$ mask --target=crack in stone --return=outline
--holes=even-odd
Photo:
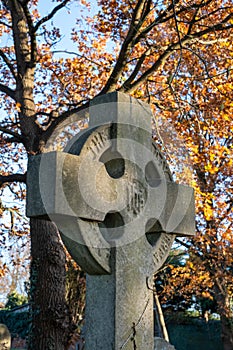
[[[136,335],[136,328],[138,327],[142,320],[143,316],[144,315],[149,304],[150,299],[148,299],[146,303],[145,307],[141,315],[136,323],[134,322],[133,321],[132,332],[121,346],[119,349],[120,350],[124,349],[124,348],[129,341],[130,339],[133,343],[133,350],[137,350],[136,341],[135,339]]]

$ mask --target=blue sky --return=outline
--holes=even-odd
[[[92,1],[94,0],[89,1],[91,6],[90,13],[86,8],[86,7],[82,5],[80,0],[73,0],[64,8],[57,12],[51,22],[52,22],[54,26],[60,28],[62,36],[62,40],[56,45],[56,50],[75,50],[75,44],[71,40],[70,35],[72,28],[76,28],[76,18],[81,18],[81,15],[87,14],[91,16],[98,11],[97,1]],[[43,0],[39,0],[38,4],[38,8],[41,15],[43,17],[51,12],[51,11],[57,4],[51,1]],[[48,26],[48,23],[45,24]]]

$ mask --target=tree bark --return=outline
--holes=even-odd
[[[233,348],[233,317],[230,303],[230,299],[226,285],[226,282],[223,280],[221,280],[217,279],[215,285],[215,295],[218,305],[218,310],[217,310],[220,316],[221,322],[221,336],[224,350],[232,350]]]
[[[69,311],[65,299],[65,284],[66,277],[65,262],[66,258],[64,250],[59,238],[58,230],[52,222],[41,220],[31,219],[31,254],[32,258],[31,265],[31,282],[30,287],[31,301],[30,299],[31,309],[32,325],[29,336],[28,347],[29,350],[64,350],[70,336],[71,330]]]
[[[233,348],[233,320],[230,318],[229,318],[222,314],[221,317],[221,334],[223,345],[223,349],[226,350],[232,350]]]
[[[31,322],[31,327],[28,342],[28,350],[64,350],[72,331],[73,323],[67,306],[65,297],[66,293],[66,256],[60,240],[58,231],[55,225],[48,221],[32,219],[30,223],[31,235],[31,265],[30,288]],[[36,120],[36,109],[35,100],[33,95],[34,89],[35,69],[37,61],[36,35],[32,17],[28,7],[28,2],[15,0],[9,1],[4,0],[4,5],[10,11],[12,20],[12,27],[16,60],[15,84],[16,82],[15,98],[20,109],[18,116],[23,142],[28,154],[37,154],[42,152],[43,145],[41,142],[42,130]],[[62,4],[58,5],[57,10],[69,1],[65,0]]]
[[[233,348],[233,321],[231,308],[229,294],[228,296],[227,290],[225,295],[218,294],[220,295],[220,299],[219,303],[220,307],[221,327],[221,334],[223,345],[224,350],[232,350]]]

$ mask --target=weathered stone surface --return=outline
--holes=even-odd
[[[191,188],[174,183],[167,165],[159,150],[151,142],[151,113],[148,106],[126,95],[117,92],[95,98],[90,108],[90,128],[76,136],[68,144],[64,152],[54,152],[30,159],[28,175],[28,192],[27,215],[34,217],[48,217],[56,222],[67,248],[73,257],[88,274],[87,278],[86,327],[85,350],[126,350],[139,349],[154,350],[153,323],[153,292],[150,285],[150,279],[153,274],[163,263],[168,255],[176,234],[183,235],[190,235],[194,233],[194,203],[193,192]]]
[[[175,347],[169,343],[164,339],[157,337],[155,337],[154,340],[154,350],[175,350]]]
[[[134,342],[138,349],[153,349],[153,292],[147,287],[147,283],[151,275],[152,263],[152,257],[148,253],[148,243],[142,236],[141,239],[122,247],[112,248],[111,255],[111,275],[87,276],[86,331],[86,349],[133,349]],[[133,250],[136,255],[131,255]]]
[[[0,324],[0,350],[10,350],[11,344],[11,336],[9,331],[6,325],[2,324]]]
[[[55,218],[60,215],[67,216],[85,218],[93,218],[93,220],[103,221],[108,209],[108,203],[101,201],[102,206],[99,205],[100,197],[99,192],[96,191],[98,185],[99,191],[108,184],[108,189],[110,190],[109,197],[114,196],[114,187],[111,179],[106,172],[101,172],[102,163],[92,162],[90,163],[88,158],[82,158],[62,152],[52,152],[29,158],[27,181],[28,185],[28,197],[27,214],[30,217],[47,216]],[[94,182],[96,186],[89,187]],[[99,178],[95,176],[99,173]],[[82,181],[83,177],[86,181]],[[99,179],[101,175],[101,182]]]

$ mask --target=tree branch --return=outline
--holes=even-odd
[[[138,60],[135,67],[133,71],[129,77],[125,82],[123,85],[124,89],[127,90],[127,87],[131,86],[130,85],[136,77],[139,72],[140,69],[146,57],[149,53],[150,52],[145,52]]]
[[[72,0],[63,0],[60,4],[55,7],[49,14],[38,21],[34,27],[34,32],[36,32],[42,24],[43,24],[53,18],[54,15],[61,9],[66,6],[67,3],[71,1]]]
[[[198,7],[195,11],[193,16],[190,22],[189,23],[188,32],[187,30],[187,35],[190,35],[194,24],[196,21],[196,17],[199,11],[200,7]],[[201,4],[202,3],[203,3],[204,0],[202,0]]]
[[[19,2],[23,5],[24,5],[28,4],[30,0],[19,0]]]
[[[127,87],[123,85],[119,90],[120,91],[124,91],[129,93],[134,91],[137,87],[145,82],[158,68],[164,64],[167,58],[171,55],[175,48],[179,47],[179,43],[176,43],[176,45],[172,45],[168,47],[168,48],[159,58],[149,69],[145,72],[133,83],[127,86]]]
[[[189,249],[193,246],[191,244],[187,244],[187,243],[182,241],[177,238],[175,238],[175,242],[176,242],[188,249]]]
[[[22,5],[27,22],[30,36],[31,52],[30,54],[31,58],[31,64],[33,67],[36,63],[37,49],[37,45],[35,31],[31,15],[29,11],[27,3],[28,3],[28,1],[24,1],[22,4]]]
[[[88,101],[82,105],[76,108],[73,108],[63,113],[54,119],[51,124],[44,132],[42,135],[43,141],[47,142],[47,141],[54,131],[56,127],[57,127],[65,120],[73,115],[77,114],[83,111],[89,107],[89,101]],[[83,119],[85,118],[85,115],[82,115]],[[80,116],[80,120],[82,119]]]
[[[189,51],[194,55],[201,61],[203,65],[208,79],[211,80],[216,89],[218,90],[220,94],[226,97],[229,97],[229,95],[225,93],[222,92],[219,88],[217,84],[215,83],[214,78],[215,77],[212,77],[209,73],[206,61],[199,55],[201,54],[199,54],[191,49],[191,48],[184,46],[184,49]],[[201,40],[199,40],[197,41],[201,43]]]
[[[147,2],[147,0],[140,0],[142,1],[138,1],[133,13],[132,18],[127,35],[122,45],[117,61],[113,70],[107,82],[104,87],[100,93],[101,96],[101,94],[105,94],[114,90],[117,82],[125,66],[127,61],[127,57],[130,51],[130,50],[133,46],[133,41],[135,38],[137,34],[143,23],[143,19],[142,21],[141,18],[142,14],[145,18],[145,14],[140,13],[143,11],[143,10]]]
[[[10,97],[15,101],[16,101],[16,95],[15,91],[10,88],[9,87],[5,85],[0,83],[0,91],[6,94]]]
[[[7,27],[7,28],[12,29],[12,28],[13,27],[8,24],[2,21],[0,21],[0,24]]]
[[[92,63],[97,66],[102,67],[102,64],[95,61],[89,58],[84,55],[82,55],[78,53],[72,51],[64,50],[57,50],[50,52],[54,54],[59,53],[63,53],[77,56],[78,57],[82,58]]]
[[[199,22],[203,21],[205,19],[209,18],[213,15],[220,12],[221,11],[227,10],[231,10],[232,8],[232,6],[228,6],[224,7],[218,8],[204,15],[197,18],[195,18],[198,12],[201,7],[197,8],[197,9],[191,21],[179,20],[178,21],[179,23],[192,24],[192,25]]]
[[[4,127],[1,127],[0,125],[0,132],[3,132],[4,133],[12,136],[20,142],[23,142],[23,140],[22,136],[15,132],[8,129]]]
[[[17,66],[17,84],[21,79],[19,78],[24,76],[28,63],[30,63],[30,56],[29,43],[27,23],[25,15],[24,10],[21,3],[17,0],[4,1],[8,7],[11,13],[12,22],[13,38],[16,58]]]
[[[161,12],[155,20],[154,22],[153,22],[147,27],[142,31],[141,32],[135,39],[134,44],[138,43],[141,39],[145,37],[157,24],[162,23],[172,18],[173,18],[174,14],[173,14],[168,17],[166,17],[167,13],[171,10],[173,5],[171,3],[165,10]],[[174,2],[176,3],[179,1],[177,0]],[[180,11],[179,12],[180,14]]]
[[[0,188],[3,184],[7,183],[20,182],[26,183],[26,173],[24,174],[15,173],[17,174],[4,175],[0,175]]]
[[[23,141],[22,141],[17,138],[13,137],[8,137],[10,138],[5,138],[3,139],[4,143],[4,144],[8,144],[11,143],[9,144],[14,143],[23,143]]]
[[[140,78],[130,85],[126,90],[124,86],[123,86],[118,90],[120,91],[124,91],[129,93],[135,90],[138,86],[142,84],[160,67],[164,64],[169,56],[182,45],[192,42],[193,42],[206,34],[214,33],[215,32],[220,31],[224,31],[233,28],[233,24],[226,26],[224,25],[233,17],[233,13],[229,15],[224,19],[223,19],[221,23],[214,25],[202,31],[197,32],[190,35],[186,35],[179,41],[175,43],[170,45],[160,56],[157,60],[147,71],[142,74]]]
[[[177,4],[180,1],[176,0],[171,4],[166,8],[166,9],[161,12],[155,20],[154,22],[153,22],[140,33],[135,39],[134,44],[138,43],[141,39],[145,37],[156,25],[166,22],[173,18],[174,18],[174,12],[172,12],[169,16],[168,14],[173,8],[173,6]],[[207,1],[198,5],[193,4],[191,7],[182,7],[180,10],[176,11],[176,15],[180,15],[182,13],[186,11],[190,11],[190,9],[197,9],[201,8],[210,4],[213,0],[207,0]]]
[[[0,49],[0,56],[3,60],[10,70],[10,71],[15,79],[16,81],[16,74],[14,68],[12,64],[4,52]]]
[[[138,1],[133,13],[130,25],[129,30],[123,43],[115,66],[108,80],[100,94],[103,94],[114,90],[122,72],[127,63],[126,59],[131,49],[154,28],[155,25],[165,22],[169,20],[186,11],[190,11],[190,7],[183,7],[176,11],[174,7],[178,0],[173,0],[169,6],[159,14],[155,21],[143,30],[139,32],[146,17],[140,12],[147,8],[147,12],[151,9],[147,5],[147,1]],[[135,90],[138,86],[146,81],[148,77],[162,65],[171,54],[173,50],[178,48],[177,43],[170,45],[153,66],[140,77],[137,82],[133,83],[130,88],[125,89],[125,86],[119,89],[129,92]],[[195,38],[201,37],[203,35],[219,30],[225,30],[231,28],[232,24],[225,28],[223,24],[231,19],[232,15],[231,13],[220,23],[210,27],[205,30],[192,34],[188,30],[188,35],[186,35],[181,39],[179,31],[177,30],[179,38],[178,42],[181,49],[183,44],[191,41]],[[192,20],[195,20],[195,17],[199,9],[210,4],[214,0],[206,0],[197,5],[192,5],[191,9],[196,10]],[[176,21],[176,27],[178,30],[178,25]],[[136,69],[133,74],[135,76]],[[127,84],[128,87],[129,80]]]
[[[175,4],[174,0],[172,0],[172,10],[174,15],[175,25],[178,37],[178,39],[181,51],[182,53],[182,45],[180,33],[177,20],[177,16],[176,11]]]

